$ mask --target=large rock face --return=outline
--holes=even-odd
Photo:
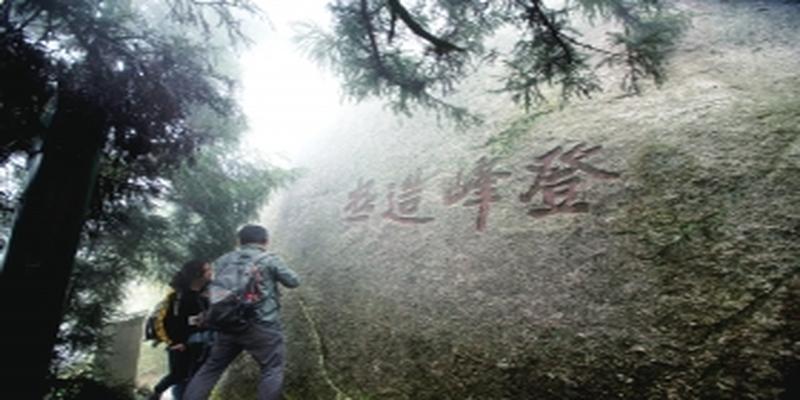
[[[543,113],[525,114],[505,98],[483,93],[494,85],[489,72],[473,81],[458,98],[488,116],[485,125],[464,130],[425,114],[404,120],[370,104],[355,107],[309,155],[308,173],[269,208],[265,221],[274,233],[274,247],[304,276],[304,287],[284,296],[289,352],[289,395],[294,399],[758,399],[790,398],[798,393],[783,393],[797,373],[800,344],[800,263],[800,6],[795,1],[681,1],[694,22],[671,62],[668,81],[660,88],[646,88],[641,96],[624,96],[612,85],[603,95]]]

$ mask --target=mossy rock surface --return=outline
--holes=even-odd
[[[424,113],[407,120],[391,116],[374,103],[357,106],[308,157],[308,174],[267,210],[264,221],[274,234],[273,245],[303,276],[303,288],[284,293],[284,319],[289,347],[287,399],[759,399],[800,398],[789,383],[797,379],[800,343],[800,103],[800,6],[793,2],[680,1],[680,6],[693,15],[693,26],[673,56],[667,81],[661,88],[647,88],[641,96],[622,96],[612,88],[600,96],[529,117],[502,98],[466,88],[462,96],[489,116],[484,126],[461,130]],[[531,189],[549,154],[560,156],[562,171],[572,166],[580,184],[553,196],[575,207],[548,214],[543,188]],[[450,205],[445,196],[456,184],[459,170],[465,180],[483,158],[497,157],[491,182],[495,197],[483,207],[469,202],[474,191]],[[418,173],[422,178],[415,211],[399,219],[388,198],[400,199],[405,179]],[[220,389],[233,393],[241,387],[255,388],[253,365],[246,365]],[[358,186],[372,180],[373,208],[354,214]],[[471,88],[492,88],[490,70],[470,84]],[[583,164],[571,163],[566,153],[575,148]]]

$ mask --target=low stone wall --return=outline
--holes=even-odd
[[[146,315],[143,313],[139,313],[126,316],[110,324],[108,329],[111,340],[108,354],[104,355],[100,363],[108,374],[112,384],[127,385],[133,386],[136,382],[140,350],[143,339],[143,326]]]

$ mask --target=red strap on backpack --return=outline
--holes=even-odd
[[[261,274],[260,274],[256,265],[253,266],[250,272],[250,279],[248,282],[247,288],[243,296],[245,302],[256,302],[261,299],[261,294],[259,288],[259,284],[262,280]]]

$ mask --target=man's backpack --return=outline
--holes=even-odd
[[[178,307],[175,306],[179,299],[179,295],[175,290],[170,290],[164,298],[158,302],[149,314],[146,320],[144,332],[144,341],[152,341],[152,346],[156,346],[160,343],[166,343],[168,346],[172,344],[172,340],[169,331],[171,325],[171,321],[177,318]]]
[[[234,264],[225,265],[220,271],[215,271],[215,277],[209,286],[211,297],[210,306],[205,317],[205,323],[209,328],[220,332],[234,334],[243,332],[250,327],[255,320],[258,306],[262,297],[259,287],[261,276],[255,260],[249,268]]]

